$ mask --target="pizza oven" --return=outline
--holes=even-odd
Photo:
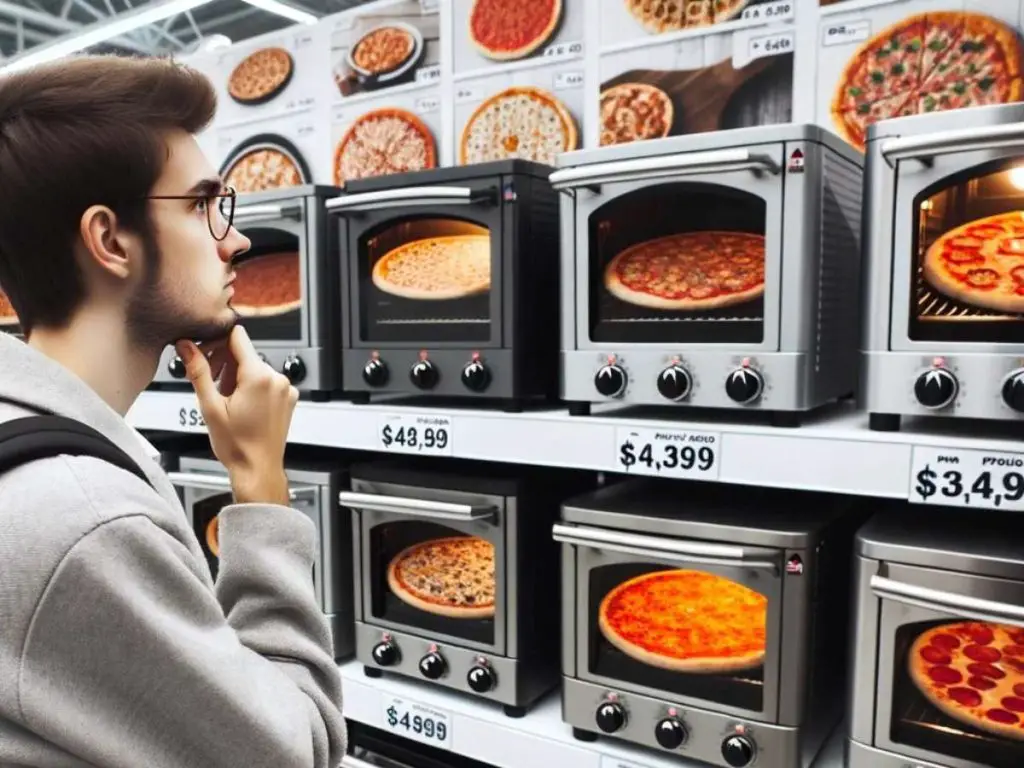
[[[899,430],[902,415],[1017,420],[1024,419],[1024,154],[1024,104],[973,108],[885,121],[872,125],[868,133],[866,194],[871,203],[864,242],[866,269],[862,392],[872,429]]]
[[[784,125],[730,130],[612,146],[562,155],[550,182],[562,193],[562,395],[576,413],[587,413],[593,402],[751,409],[770,412],[779,425],[796,425],[799,413],[852,394],[856,381],[859,250],[862,173],[862,156],[829,132],[811,125]]]
[[[298,389],[316,399],[326,399],[339,385],[337,352],[339,331],[337,312],[341,290],[335,243],[337,234],[324,214],[324,201],[337,195],[336,188],[307,185],[238,196],[233,225],[253,242],[250,250],[236,258],[233,307],[265,362],[286,375]],[[155,379],[156,385],[187,386],[184,364],[170,347],[163,356]]]
[[[856,547],[853,648],[850,678],[848,768],[1019,768],[1024,750],[1024,541],[1018,521],[1005,512],[965,518],[960,510],[941,508],[918,510],[884,508],[858,533]],[[888,507],[907,506],[895,501]]]
[[[558,549],[549,536],[561,499],[586,487],[587,475],[568,472],[448,460],[376,462],[351,467],[351,491],[342,492],[340,502],[352,511],[356,607],[356,655],[370,678],[386,673],[409,676],[502,704],[508,716],[522,716],[528,707],[558,684],[558,566]]]
[[[678,481],[639,480],[611,485],[565,502],[552,536],[562,544],[563,717],[582,741],[608,736],[716,766],[795,768],[809,764],[840,719],[848,607],[850,559],[854,532],[863,518],[855,499],[809,493],[690,484],[683,491]]]
[[[366,399],[375,394],[403,394],[499,401],[510,410],[519,408],[523,401],[557,397],[557,343],[550,332],[558,323],[558,201],[547,180],[550,167],[518,160],[463,167],[434,169],[347,182],[344,195],[326,203],[330,213],[335,214],[347,272],[348,298],[342,305],[343,388]]]

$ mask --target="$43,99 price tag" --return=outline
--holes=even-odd
[[[616,471],[653,476],[715,480],[719,477],[721,434],[683,430],[620,427],[616,430],[614,467]]]
[[[379,444],[385,450],[391,452],[424,455],[451,456],[453,452],[452,443],[453,431],[451,417],[443,415],[406,415],[388,415],[381,418],[378,429]]]
[[[384,696],[383,701],[383,722],[384,728],[401,736],[443,749],[451,749],[451,718],[449,714],[435,708],[399,698]]]
[[[912,503],[1024,511],[1024,454],[965,450],[944,450],[940,448],[915,447],[913,451],[910,482],[909,499]]]

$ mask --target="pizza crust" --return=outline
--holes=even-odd
[[[373,284],[381,291],[402,298],[417,300],[450,300],[463,298],[489,291],[491,286],[490,273],[491,248],[489,235],[455,235],[422,239],[402,245],[385,254],[373,266],[371,277]],[[469,252],[465,257],[486,265],[486,279],[470,271],[471,276],[476,278],[473,282],[462,285],[450,285],[447,289],[437,288],[427,288],[395,282],[389,279],[389,272],[395,262],[404,259],[419,260],[424,263],[430,262],[430,251],[440,249],[444,251],[450,248]],[[478,268],[476,272],[481,273],[485,271]]]
[[[513,86],[489,97],[476,108],[467,121],[461,135],[459,146],[460,164],[465,165],[493,160],[520,158],[542,163],[552,164],[558,154],[576,150],[578,142],[578,132],[574,118],[563,103],[546,90],[531,86]],[[512,135],[506,130],[493,130],[487,137],[489,144],[483,151],[475,145],[474,134],[478,122],[493,110],[502,115],[501,102],[515,99],[520,96],[524,97],[539,110],[550,110],[556,115],[561,131],[559,146],[544,146],[545,154],[540,156],[521,152],[524,138],[536,139],[542,134],[537,120],[528,126],[518,126],[524,129],[525,136]],[[507,145],[510,140],[516,144],[512,149]]]
[[[428,601],[405,589],[399,577],[398,572],[403,560],[423,548],[451,541],[461,541],[472,537],[458,536],[422,542],[408,547],[394,556],[388,566],[387,575],[388,586],[395,595],[404,602],[413,607],[428,613],[450,618],[463,619],[484,619],[493,617],[495,610],[494,604],[473,607],[444,605]]]
[[[473,19],[480,6],[487,3],[493,3],[494,0],[474,0],[467,22],[468,36],[475,49],[484,57],[498,61],[508,61],[527,57],[534,52],[548,41],[560,22],[563,9],[562,0],[555,0],[550,19],[544,30],[531,41],[517,49],[507,50],[498,50],[490,48],[476,37],[473,31]],[[521,0],[510,0],[514,3]]]
[[[437,158],[434,137],[428,126],[413,113],[399,108],[381,108],[363,114],[353,122],[335,148],[333,163],[333,177],[335,186],[343,186],[348,181],[376,176],[431,169],[436,166]],[[346,172],[346,157],[349,152],[358,152],[364,149],[363,145],[370,148],[362,154],[382,158],[386,167],[376,168],[359,167],[354,175]],[[389,135],[389,128],[393,128],[396,122],[416,133],[419,142],[407,140],[395,142],[395,136]],[[379,146],[370,146],[376,141]]]

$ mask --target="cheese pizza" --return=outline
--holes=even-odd
[[[256,104],[263,103],[273,98],[285,88],[292,77],[294,65],[291,55],[284,48],[273,47],[257,50],[245,58],[237,65],[229,76],[227,88],[229,95],[236,101],[243,104]]]
[[[242,260],[235,267],[236,277],[233,285],[234,293],[230,304],[240,317],[265,317],[279,315],[298,309],[302,303],[300,254],[296,251],[290,251],[256,256]]]
[[[468,22],[470,39],[476,48],[483,56],[496,60],[512,60],[526,57],[533,53],[549,39],[558,25],[562,11],[562,0],[474,0]]]
[[[434,137],[429,128],[415,115],[405,110],[394,108],[382,108],[363,114],[352,124],[336,147],[334,155],[334,183],[338,186],[357,179],[430,169],[436,167],[437,159]]]
[[[19,322],[17,315],[7,295],[2,291],[0,291],[0,327],[6,326],[17,325]]]
[[[471,536],[459,536],[428,541],[408,547],[393,558],[387,568],[388,587],[403,602],[426,612],[451,618],[472,619],[483,619],[494,617],[496,588],[495,577],[495,554],[493,544],[483,539]]]
[[[412,36],[407,30],[393,26],[384,26],[370,31],[359,40],[353,49],[352,60],[359,69],[371,74],[383,74],[393,71],[405,63],[415,50],[415,42]]]
[[[234,159],[224,173],[225,184],[232,187],[240,194],[299,186],[304,183],[302,170],[294,158],[279,148],[267,146],[257,146]]]
[[[557,155],[577,149],[578,135],[575,121],[565,106],[548,91],[530,86],[516,86],[497,93],[484,101],[472,114],[464,127],[460,142],[460,161],[462,165],[514,158],[518,158],[553,165]]]
[[[674,116],[674,107],[671,98],[663,91],[655,86],[643,83],[622,83],[605,89],[600,96],[601,131],[600,142],[603,146],[666,137],[672,128]]]
[[[385,254],[373,265],[372,282],[381,291],[403,298],[425,300],[445,300],[462,298],[489,291],[491,283],[491,252],[489,235],[455,235],[421,239],[404,244]]]

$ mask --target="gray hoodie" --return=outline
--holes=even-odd
[[[312,584],[315,528],[305,515],[285,507],[252,504],[228,506],[220,515],[220,569],[216,586],[172,485],[132,428],[77,376],[19,341],[0,333],[0,423],[25,415],[49,413],[75,418],[102,432],[141,465],[156,490],[129,473],[93,458],[63,456],[31,463],[0,476],[0,765],[50,768],[320,768],[339,765],[346,747],[339,672],[333,660],[330,632],[317,603]]]

